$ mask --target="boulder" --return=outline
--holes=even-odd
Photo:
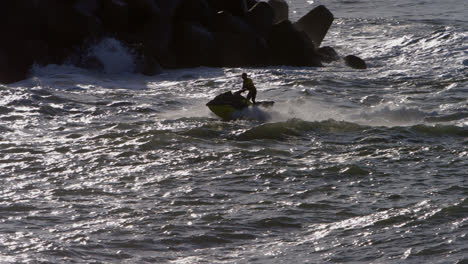
[[[218,11],[223,11],[231,13],[232,15],[239,16],[244,16],[248,10],[247,8],[247,4],[246,0],[208,0],[209,4],[213,7]]]
[[[269,0],[268,2],[272,8],[274,12],[274,16],[273,23],[275,24],[280,22],[284,20],[289,20],[289,7],[286,1],[284,0]]]
[[[270,59],[266,42],[264,39],[256,35],[244,33],[215,32],[218,49],[219,66],[230,67],[253,66],[262,66],[269,65],[271,60]]]
[[[259,2],[260,1],[254,0],[246,0],[247,8],[247,10],[249,10]]]
[[[128,8],[128,12],[129,32],[137,32],[154,17],[159,17],[161,11],[157,3],[153,0],[126,0]]]
[[[151,56],[144,56],[141,63],[143,63],[138,67],[137,65],[137,70],[143,74],[149,76],[153,76],[161,73],[162,72],[162,68],[161,66],[155,58]]]
[[[80,13],[84,15],[91,16],[95,16],[97,15],[102,3],[101,0],[76,0],[73,5],[74,9],[78,11]]]
[[[49,62],[50,52],[50,48],[48,44],[44,40],[38,39],[30,39],[24,41],[25,49],[23,53],[24,55],[29,57],[31,62],[33,63],[41,65],[47,65]]]
[[[30,68],[32,64],[32,60],[30,58],[26,57],[20,53],[15,52],[16,48],[12,49],[7,48],[4,46],[0,46],[0,83],[7,84],[19,81],[24,79],[28,76]]]
[[[164,11],[163,14],[168,16],[172,18],[176,11],[184,0],[153,0],[157,5],[160,9]]]
[[[259,2],[248,11],[246,15],[246,20],[255,31],[260,34],[265,36],[269,33],[271,29],[273,24],[274,12],[272,7],[268,3],[264,2]]]
[[[98,38],[102,32],[102,25],[100,20],[94,15],[83,12],[72,5],[72,2],[67,2],[59,0],[50,0],[48,1],[39,1],[39,6],[37,11],[42,15],[41,32],[41,37],[49,46],[49,58],[51,63],[61,64],[70,56],[74,49],[82,45],[88,39]]]
[[[340,59],[334,48],[328,47],[319,48],[333,20],[333,15],[323,6],[318,6],[293,24],[288,19],[288,5],[286,0],[269,0],[268,2],[256,0],[51,0],[16,0],[14,1],[0,1],[0,33],[4,38],[0,45],[0,83],[10,83],[26,78],[33,63],[46,64],[53,63],[58,64],[71,61],[82,67],[97,69],[104,67],[96,57],[86,56],[87,46],[104,36],[114,37],[132,49],[138,58],[137,65],[139,72],[148,75],[158,74],[164,68],[207,66],[225,66],[229,67],[246,66],[282,65],[301,66],[321,66],[321,62],[327,63]],[[358,57],[351,55],[344,58],[346,64],[357,69],[367,69],[366,63]]]
[[[171,43],[173,43],[175,27],[174,26],[176,13],[180,6],[184,0],[153,0],[159,8],[160,11],[158,16],[153,16],[142,28],[143,35],[140,40],[143,44],[145,50],[148,50],[144,53],[147,54],[149,49],[153,53],[154,57],[163,68],[177,68],[176,54],[171,49]]]
[[[345,57],[344,58],[345,64],[350,67],[356,69],[367,69],[367,65],[366,65],[365,61],[358,57],[354,55],[349,55]]]
[[[100,20],[93,13],[97,11],[98,2],[82,0],[71,1],[49,0],[45,1],[25,0],[19,0],[17,1],[2,1],[0,4],[0,33],[5,36],[4,43],[9,42],[9,44],[2,45],[3,52],[8,53],[8,58],[3,60],[8,61],[13,68],[17,68],[20,75],[24,73],[26,68],[29,69],[32,63],[47,64],[52,63],[61,64],[71,55],[75,48],[79,47],[87,39],[97,37],[102,33]]]
[[[320,5],[309,12],[298,20],[294,25],[300,30],[304,31],[312,41],[317,48],[320,46],[334,19],[333,15],[324,5]]]
[[[193,22],[200,23],[205,26],[208,26],[211,22],[216,13],[215,9],[210,6],[206,0],[184,0],[179,6],[176,11],[175,18],[178,21],[188,21]]]
[[[128,32],[130,27],[129,24],[129,8],[127,3],[122,0],[102,0],[102,6],[100,11],[99,16],[103,22],[103,24],[106,30],[111,33],[116,34],[123,32]]]
[[[31,1],[19,0],[17,1],[0,1],[0,33],[2,37],[0,45],[6,42],[20,42],[26,39],[41,38],[41,17],[37,11],[38,5]]]
[[[42,34],[41,29],[41,15],[36,11],[38,7],[37,3],[31,1],[21,0],[16,1],[0,1],[0,33],[2,37],[1,43],[6,42],[20,42],[26,39],[40,38]]]
[[[216,65],[217,56],[216,55],[216,41],[214,35],[205,28],[199,24],[191,24],[187,22],[179,22],[174,33],[174,41],[172,46],[177,57],[177,65],[181,67],[194,67],[203,65],[208,66]]]
[[[33,63],[38,63],[43,64],[48,62],[47,58],[48,56],[48,46],[46,42],[42,40],[34,38],[29,39],[20,35],[9,35],[10,37],[0,42],[0,83],[13,83],[27,78],[30,70]]]
[[[144,17],[146,17],[150,16],[155,13],[159,12],[159,5],[158,1],[152,0],[125,0],[131,10],[137,14],[139,14]]]
[[[214,32],[225,32],[243,34],[255,34],[254,30],[243,18],[231,15],[229,12],[221,11],[214,16],[213,22],[210,26],[210,30]]]
[[[147,25],[146,33],[142,41],[143,49],[151,51],[153,57],[164,67],[171,68],[175,68],[175,58],[170,49],[171,43],[173,39],[173,33],[174,29],[172,24],[168,23],[164,23],[159,19],[158,19]]]
[[[269,46],[273,64],[276,65],[305,66],[321,66],[319,55],[315,53],[315,48],[313,44],[304,32],[298,31],[289,20],[284,20],[274,25],[267,39],[268,46]]]
[[[338,61],[340,58],[338,54],[335,50],[335,49],[329,46],[324,46],[326,47],[320,47],[317,51],[317,52],[320,57],[321,62],[330,63],[334,61]]]

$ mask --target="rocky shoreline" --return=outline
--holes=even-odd
[[[290,22],[288,15],[288,6],[285,0],[270,0],[266,2],[254,0],[16,0],[0,2],[0,31],[3,37],[0,43],[0,83],[11,83],[27,78],[31,67],[35,63],[41,65],[71,63],[77,66],[89,69],[98,69],[103,68],[98,59],[88,55],[87,50],[104,38],[114,38],[133,51],[137,60],[137,71],[146,75],[155,75],[167,69],[204,66],[215,67],[265,66],[272,65],[307,66],[317,67],[341,59],[332,47],[320,47],[321,43],[333,21],[333,15],[325,6],[317,6],[296,22]],[[347,56],[344,60],[346,64],[354,68],[363,69],[367,67],[364,61],[355,56]]]

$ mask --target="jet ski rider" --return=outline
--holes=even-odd
[[[240,94],[247,90],[249,91],[247,95],[247,100],[252,100],[253,104],[256,104],[255,100],[257,92],[256,88],[255,87],[251,78],[248,78],[246,73],[242,73],[243,85],[241,90],[236,93],[238,93]]]

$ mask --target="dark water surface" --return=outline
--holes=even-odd
[[[463,1],[326,1],[298,1],[290,1],[293,21],[317,4],[324,4],[337,16],[324,44],[334,46],[341,55],[354,54],[366,59],[370,69],[363,71],[346,68],[341,61],[322,68],[272,67],[247,69],[231,68],[203,68],[168,71],[154,78],[129,73],[133,65],[130,54],[114,40],[106,40],[95,50],[108,60],[105,73],[90,72],[69,66],[36,67],[30,79],[0,88],[0,263],[438,263],[468,263],[468,151],[467,4]],[[209,113],[205,103],[219,93],[240,87],[240,73],[249,71],[258,88],[258,100],[276,100],[275,106],[270,111],[255,109],[247,113],[250,119],[224,123]],[[114,47],[110,55],[105,47]]]

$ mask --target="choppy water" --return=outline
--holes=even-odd
[[[203,68],[169,71],[155,78],[129,73],[132,63],[125,50],[111,39],[93,50],[109,61],[105,73],[90,72],[69,66],[51,66],[35,69],[30,79],[0,88],[0,263],[401,263],[468,263],[468,165],[467,4],[463,1],[314,1],[291,1],[291,16],[296,19],[316,4],[325,4],[337,17],[324,44],[334,46],[341,55],[355,54],[365,59],[370,68],[364,71],[350,69],[337,62],[324,68],[273,67],[244,69],[232,68]],[[242,71],[249,71],[258,88],[258,100],[276,100],[276,105],[266,112],[253,111],[250,117],[263,119],[222,122],[210,114],[204,103],[219,93],[239,88]],[[106,55],[105,45],[118,46]]]

